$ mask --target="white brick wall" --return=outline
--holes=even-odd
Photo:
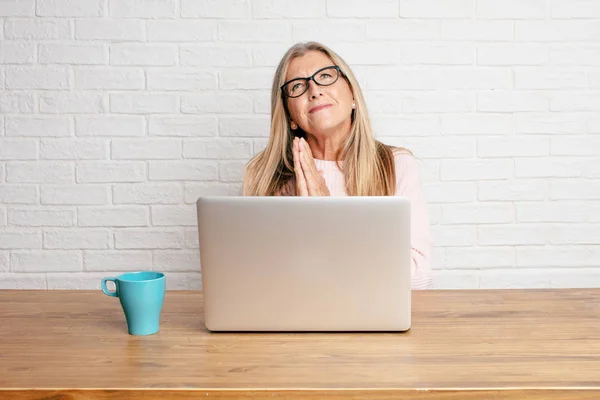
[[[421,160],[423,185],[429,204],[434,242],[434,266],[438,288],[600,286],[600,2],[593,0],[313,0],[300,2],[283,0],[0,0],[0,288],[99,288],[100,278],[131,270],[152,269],[168,272],[170,288],[198,288],[201,284],[194,203],[200,195],[237,195],[244,163],[265,146],[269,128],[270,86],[276,64],[289,46],[298,41],[317,40],[329,45],[351,64],[363,88],[377,137],[387,143],[410,147]]]

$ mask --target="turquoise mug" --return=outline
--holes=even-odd
[[[109,296],[118,297],[126,318],[129,334],[134,335],[151,335],[159,332],[160,322],[160,317],[165,295],[165,275],[159,272],[145,271],[120,274],[117,278],[109,277],[102,279],[101,286],[103,293]],[[109,280],[115,283],[115,291],[108,291],[106,284]]]

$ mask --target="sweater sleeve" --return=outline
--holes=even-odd
[[[432,283],[431,257],[432,245],[428,207],[422,189],[420,180],[419,167],[414,156],[407,153],[395,153],[396,189],[396,196],[402,196],[406,197],[410,200],[411,206],[411,285],[412,289],[429,289]]]

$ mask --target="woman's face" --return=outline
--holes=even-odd
[[[304,81],[298,81],[290,83],[287,88],[301,91],[303,85],[308,85],[307,91],[298,97],[286,99],[292,122],[292,129],[295,123],[307,133],[315,135],[325,135],[333,133],[347,125],[348,130],[350,126],[353,103],[353,96],[349,85],[340,73],[332,69],[328,69],[320,72],[313,78],[320,82],[329,83],[338,77],[336,82],[327,86],[318,85],[312,80],[308,82]],[[285,81],[288,82],[296,78],[306,78],[311,76],[321,69],[334,65],[333,61],[321,51],[309,51],[305,55],[293,59],[288,68]]]

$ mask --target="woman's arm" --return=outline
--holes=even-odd
[[[411,263],[411,285],[412,289],[426,289],[430,288],[432,281],[431,259],[432,245],[428,207],[421,187],[419,167],[414,156],[410,154],[397,152],[395,156],[396,184],[396,195],[406,197],[410,200],[411,206],[411,254],[412,258]]]

